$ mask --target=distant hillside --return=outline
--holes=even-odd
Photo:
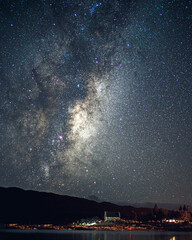
[[[104,215],[104,211],[120,211],[122,218],[131,218],[136,215],[139,216],[144,216],[152,213],[152,209],[148,208],[136,208],[129,206],[120,206],[110,203],[106,202],[98,203],[94,201],[75,197],[65,196],[55,194],[51,193],[32,191],[30,190],[28,191],[17,188],[4,188],[0,187],[0,222],[7,223],[65,223],[73,221],[78,219],[85,218],[95,217],[96,216],[102,219]]]
[[[153,208],[155,204],[158,204],[156,205],[160,208],[163,208],[171,210],[176,210],[174,209],[178,210],[180,206],[181,205],[185,205],[183,204],[178,204],[164,203],[154,203],[150,202],[140,203],[134,203],[120,202],[116,202],[117,205],[121,206],[125,206],[130,205],[137,208],[142,208],[140,207],[149,208]]]

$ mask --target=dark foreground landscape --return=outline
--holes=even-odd
[[[1,213],[0,218],[0,222],[7,223],[21,223],[19,224],[28,223],[28,224],[35,223],[44,223],[63,224],[68,223],[84,218],[90,218],[97,217],[103,220],[104,211],[121,212],[121,218],[134,218],[135,215],[142,216],[140,215],[146,216],[152,213],[152,209],[148,208],[136,208],[129,206],[120,206],[106,202],[98,203],[97,202],[85,199],[67,196],[63,196],[51,193],[32,191],[27,191],[17,188],[4,188],[0,187],[0,211]]]
[[[39,229],[48,230],[84,230],[107,231],[187,231],[192,231],[191,213],[187,207],[185,206],[179,210],[173,210],[159,209],[157,205],[152,208],[137,208],[129,206],[119,206],[111,203],[105,202],[100,203],[85,199],[67,196],[63,196],[51,193],[32,191],[27,191],[17,188],[0,188],[0,223],[1,228],[14,229],[22,229],[35,230]],[[111,212],[119,212],[121,216],[119,220],[113,221],[104,219],[104,211]]]

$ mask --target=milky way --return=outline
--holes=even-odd
[[[192,79],[191,60],[192,52],[191,35],[192,1],[120,1],[71,1],[48,0],[34,1],[25,0],[11,1],[1,0],[0,34],[1,38],[0,65],[0,186],[12,186],[84,197],[93,195],[104,201],[141,202],[163,202],[191,204],[192,162],[192,143],[191,132],[192,112],[191,108],[192,94]]]

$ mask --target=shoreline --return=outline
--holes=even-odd
[[[117,231],[122,232],[141,231],[145,231],[152,232],[150,231],[161,232],[173,231],[178,232],[192,232],[192,225],[191,223],[183,225],[175,224],[168,224],[164,225],[156,224],[149,224],[143,223],[139,225],[136,225],[132,224],[132,225],[119,224],[101,225],[85,226],[75,225],[64,225],[44,224],[8,224],[5,228],[1,228],[1,229],[5,229],[26,230],[51,230],[72,231],[112,231],[110,232]]]

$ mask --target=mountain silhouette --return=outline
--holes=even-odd
[[[0,223],[23,223],[27,224],[38,223],[44,223],[63,224],[72,222],[82,218],[87,218],[98,217],[103,220],[104,211],[120,212],[122,218],[130,218],[135,215],[140,216],[144,216],[148,214],[152,213],[152,209],[148,208],[137,208],[129,206],[120,206],[108,202],[104,202],[100,203],[91,200],[63,195],[54,194],[54,193],[41,192],[29,190],[25,190],[18,188],[10,187],[12,188],[6,188],[0,187]]]

